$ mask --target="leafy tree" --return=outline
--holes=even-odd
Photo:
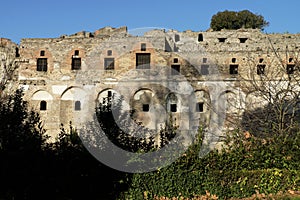
[[[236,30],[241,28],[252,29],[259,29],[263,30],[263,28],[269,25],[269,22],[265,21],[263,16],[254,14],[251,12],[247,10],[239,11],[239,12],[224,10],[226,11],[220,12],[212,16],[210,27],[215,31],[219,31],[222,29],[231,29]]]
[[[4,98],[0,100],[0,149],[0,178],[3,186],[0,189],[0,198],[4,197],[4,199],[26,199],[25,195],[26,191],[28,196],[29,190],[33,190],[33,185],[40,180],[45,169],[43,165],[43,160],[44,152],[48,146],[46,142],[47,138],[38,114],[34,111],[28,110],[27,102],[23,100],[23,94],[22,90],[16,90],[15,94],[11,94]]]
[[[108,167],[96,160],[84,147],[76,131],[71,124],[69,130],[62,127],[56,142],[53,145],[46,142],[47,138],[38,114],[28,109],[28,103],[22,99],[23,95],[22,90],[17,90],[14,94],[8,95],[7,98],[0,100],[0,176],[1,183],[0,192],[0,199],[87,199],[115,199],[119,192],[126,189],[126,186],[118,181],[123,180],[124,174]]]
[[[101,128],[109,139],[115,144],[125,150],[133,152],[143,151],[145,152],[153,150],[158,147],[162,147],[168,144],[170,140],[174,138],[176,134],[176,127],[174,127],[172,120],[163,128],[158,132],[155,130],[151,130],[145,127],[140,123],[132,119],[133,114],[122,110],[122,103],[123,99],[122,97],[118,98],[106,97],[99,105],[96,109],[97,118]],[[159,146],[154,143],[155,138],[159,133],[160,141]]]
[[[123,179],[125,173],[113,169],[101,163],[90,154],[83,144],[78,132],[73,126],[70,121],[69,129],[64,127],[62,123],[60,132],[50,154],[52,158],[50,171],[50,175],[46,174],[46,178],[52,180],[53,182],[49,187],[54,188],[51,190],[58,190],[58,193],[50,199],[55,199],[64,197],[68,199],[115,199],[119,192],[128,188],[118,181]],[[46,159],[49,160],[49,155]]]
[[[47,137],[45,134],[45,131],[42,126],[42,123],[39,116],[36,112],[27,109],[28,103],[22,99],[23,94],[22,90],[16,90],[15,94],[9,95],[7,99],[2,100],[0,103],[0,152],[14,152],[41,151],[43,147],[46,143]]]

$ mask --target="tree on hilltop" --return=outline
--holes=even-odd
[[[264,28],[265,27],[269,25],[269,22],[265,21],[264,17],[261,15],[254,14],[251,12],[247,10],[239,11],[239,12],[224,10],[226,11],[220,12],[212,16],[211,21],[210,27],[215,31],[219,31],[222,29],[227,29],[236,30],[241,28],[252,29],[258,29],[263,30]]]

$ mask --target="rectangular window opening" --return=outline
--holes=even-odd
[[[232,63],[236,63],[236,58],[232,58]]]
[[[112,56],[112,50],[108,50],[107,52],[107,56]]]
[[[203,40],[203,34],[201,33],[199,34],[198,35],[198,42],[202,42]]]
[[[173,112],[177,112],[177,104],[170,104],[170,111]]]
[[[180,73],[180,65],[172,65],[171,68],[171,75],[179,75]]]
[[[40,110],[43,111],[47,110],[47,102],[45,101],[41,101],[40,104]]]
[[[260,75],[264,75],[265,73],[265,65],[264,64],[261,64],[257,65],[257,74]]]
[[[209,65],[201,65],[201,69],[200,70],[202,75],[208,75],[209,73]]]
[[[178,58],[174,58],[173,61],[173,63],[178,63],[179,61],[179,59]]]
[[[112,91],[108,91],[108,97],[112,97]]]
[[[203,63],[207,63],[207,58],[203,58],[203,62],[202,60]]]
[[[142,112],[149,112],[149,107],[150,109],[149,104],[143,104],[142,110],[144,111]]]
[[[40,52],[40,56],[45,56],[45,51],[43,50],[41,51]]]
[[[136,69],[150,69],[150,60],[151,54],[149,53],[137,53],[136,56]]]
[[[81,58],[72,58],[72,70],[80,70],[81,68]]]
[[[180,35],[176,34],[175,37],[175,42],[181,41],[180,40]]]
[[[47,58],[38,58],[37,61],[37,71],[41,71],[46,72],[47,70]]]
[[[105,58],[104,61],[104,69],[107,70],[114,70],[114,58]]]
[[[238,74],[238,65],[234,64],[236,65],[230,65],[229,72],[230,74],[234,75]]]
[[[202,102],[198,102],[196,105],[196,112],[204,112],[204,103]]]
[[[294,73],[295,65],[293,64],[287,64],[287,67],[286,68],[287,74],[293,74]]]
[[[19,48],[17,46],[15,49],[15,53],[16,57],[20,57]]]
[[[141,51],[146,51],[146,43],[142,43],[141,46]]]
[[[79,50],[75,50],[74,54],[75,56],[79,56]]]
[[[75,104],[75,111],[80,111],[81,109],[81,102],[80,101],[76,101]]]
[[[218,39],[220,43],[224,43],[225,42],[227,38],[218,38]]]

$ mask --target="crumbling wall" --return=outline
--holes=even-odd
[[[142,89],[152,91],[164,108],[164,112],[173,114],[185,128],[193,128],[200,122],[208,126],[211,120],[217,117],[212,106],[217,106],[222,96],[235,95],[239,98],[244,98],[248,92],[241,87],[242,83],[260,76],[256,74],[258,65],[265,65],[268,72],[274,71],[287,64],[298,64],[300,38],[298,34],[265,34],[257,30],[242,30],[232,31],[226,30],[215,32],[197,32],[189,31],[181,32],[174,30],[167,31],[163,30],[156,30],[150,31],[141,36],[133,36],[127,33],[127,27],[116,28],[106,27],[92,33],[83,31],[69,36],[65,35],[58,38],[30,39],[23,39],[20,44],[20,64],[19,77],[20,86],[26,90],[26,97],[38,111],[42,99],[32,99],[38,91],[46,91],[53,98],[47,99],[48,108],[40,113],[46,121],[46,126],[53,136],[58,133],[58,129],[61,123],[65,124],[77,117],[82,115],[80,111],[75,109],[76,98],[65,99],[64,95],[73,88],[77,88],[91,94],[90,103],[82,104],[83,108],[86,104],[93,111],[99,96],[108,95],[107,91],[116,91],[125,95],[129,106],[137,105],[136,120],[142,120],[152,128],[158,128],[163,120],[147,111],[143,110],[143,105],[133,101],[135,94]],[[167,102],[167,96],[174,92],[178,94],[178,99],[176,108],[172,107],[173,111],[169,111],[171,104]],[[137,58],[140,54],[142,59],[150,60],[145,71],[137,69]],[[47,60],[47,70],[37,71],[37,63],[40,58]],[[193,92],[188,95],[183,92],[191,89],[195,90],[194,102],[190,102],[186,99],[180,97],[184,94],[191,99]],[[74,59],[80,59],[80,68],[72,69]],[[222,84],[222,91],[218,91],[218,86]],[[286,76],[284,69],[281,74]],[[193,114],[183,115],[192,111]]]
[[[16,88],[18,70],[19,62],[19,54],[17,44],[13,43],[11,40],[4,38],[0,38],[0,96],[13,92]]]

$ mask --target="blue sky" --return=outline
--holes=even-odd
[[[265,30],[265,32],[272,33],[281,33],[285,32],[296,33],[300,32],[300,0],[288,0],[284,1],[274,0],[187,0],[183,1],[179,0],[147,0],[75,0],[7,0],[1,2],[0,37],[8,38],[15,42],[19,43],[21,38],[47,38],[58,37],[64,34],[72,34],[83,30],[92,32],[100,28],[107,26],[118,27],[123,26],[127,26],[129,30],[144,27],[158,27],[182,31],[186,30],[201,31],[206,31],[209,27],[211,17],[219,11],[230,10],[238,11],[247,9],[256,14],[261,14],[271,24]]]

